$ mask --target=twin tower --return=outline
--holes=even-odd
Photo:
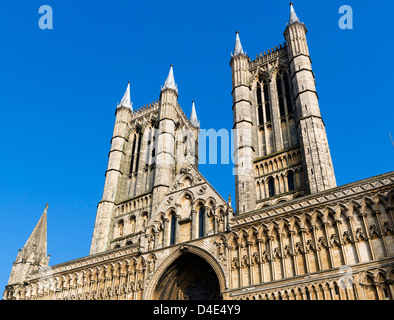
[[[323,120],[320,111],[306,37],[307,29],[299,19],[290,3],[290,20],[283,34],[287,42],[258,55],[254,61],[243,50],[238,32],[230,63],[232,71],[233,121],[236,165],[236,214],[242,214],[308,194],[316,193],[335,187],[336,182]],[[134,111],[130,98],[130,83],[121,102],[117,107],[115,124],[111,145],[103,195],[98,207],[90,254],[107,251],[115,230],[115,211],[124,210],[122,204],[130,201],[144,211],[143,223],[147,223],[163,201],[170,194],[178,173],[190,165],[198,172],[198,145],[199,125],[194,104],[190,118],[186,117],[178,103],[178,90],[171,67],[167,79],[161,90],[159,100]]]

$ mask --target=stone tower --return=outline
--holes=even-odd
[[[325,127],[320,111],[316,89],[314,74],[312,70],[308,47],[306,38],[307,30],[304,24],[300,22],[291,3],[291,9],[289,23],[284,33],[285,38],[288,44],[287,48],[292,85],[295,105],[295,116],[299,141],[302,162],[304,167],[306,188],[308,193],[317,193],[337,186],[326,134]]]
[[[299,20],[290,2],[290,19],[284,33],[286,42],[257,55],[255,60],[251,60],[242,48],[238,31],[236,35],[235,47],[231,57],[232,79],[233,111],[236,170],[236,209],[239,214],[291,199],[303,195],[317,193],[337,186],[324,124],[321,116],[312,68],[306,38],[307,28]]]
[[[105,251],[111,248],[111,243],[114,237],[120,238],[124,232],[132,232],[128,230],[123,230],[123,226],[115,226],[114,217],[116,209],[120,213],[128,211],[135,211],[142,212],[132,224],[133,231],[145,229],[153,211],[157,208],[174,182],[176,174],[187,164],[192,165],[198,170],[198,139],[199,125],[193,100],[191,119],[187,118],[178,103],[178,89],[174,79],[173,66],[171,65],[168,76],[160,92],[160,99],[137,110],[133,110],[130,95],[130,83],[128,84],[125,95],[116,109],[115,123],[108,163],[104,188],[103,197],[98,206],[90,253],[93,254]]]
[[[235,146],[234,150],[235,160],[235,171],[236,177],[235,181],[236,187],[236,209],[238,213],[251,211],[255,208],[256,198],[256,192],[248,192],[254,189],[253,165],[252,161],[254,157],[256,141],[255,132],[253,128],[256,121],[250,94],[250,83],[251,75],[249,69],[249,58],[243,51],[238,32],[236,32],[236,41],[234,51],[230,63],[232,70],[233,104],[234,140]]]

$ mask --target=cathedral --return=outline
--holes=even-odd
[[[285,42],[250,59],[241,45],[240,34],[236,32],[234,49],[230,58],[232,80],[234,148],[235,160],[235,201],[223,198],[199,172],[198,144],[200,125],[193,101],[191,117],[187,117],[178,103],[178,90],[172,65],[157,101],[134,110],[130,96],[130,82],[115,112],[115,121],[102,198],[98,205],[89,256],[51,266],[47,252],[47,206],[28,240],[16,257],[3,298],[7,300],[360,300],[394,300],[394,172],[384,174],[337,187],[324,121],[321,115],[306,35],[307,30],[290,3],[290,19],[284,31]]]

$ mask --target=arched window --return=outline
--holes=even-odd
[[[170,230],[170,245],[171,245],[175,244],[175,240],[176,224],[176,218],[174,213],[171,217]]]
[[[124,221],[122,220],[121,219],[118,223],[118,236],[121,237],[123,236],[124,226]]]
[[[205,211],[203,207],[201,207],[199,211],[199,237],[203,237],[204,235],[204,219]]]
[[[275,191],[274,182],[273,178],[269,178],[268,183],[269,198],[270,197],[276,196],[275,195]]]
[[[308,288],[306,288],[305,291],[306,296],[307,300],[310,300],[310,294]]]
[[[295,189],[294,184],[294,175],[292,171],[290,171],[287,176],[288,188],[289,191],[293,191]]]
[[[130,233],[134,233],[135,231],[136,220],[134,216],[132,216],[129,221],[130,221]]]
[[[270,123],[271,119],[270,101],[269,88],[269,84],[268,80],[262,77],[261,77],[257,83],[256,93],[257,95],[257,105],[258,121],[259,125],[265,124],[264,123],[264,117],[263,110],[265,113],[265,121]]]

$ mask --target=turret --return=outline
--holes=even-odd
[[[192,109],[190,119],[190,121],[194,127],[200,127],[200,122],[198,120],[196,111],[195,106],[195,101],[192,101]]]
[[[174,175],[175,161],[175,119],[178,94],[178,90],[174,79],[173,68],[171,64],[169,73],[164,85],[161,89],[160,98],[160,111],[157,141],[156,166],[155,178],[153,192],[154,192],[153,197],[155,204],[160,202],[172,183]]]
[[[250,87],[249,58],[244,51],[242,47],[238,31],[237,30],[234,51],[231,58],[230,65],[232,69],[232,85],[233,89],[232,93],[233,99],[234,144],[235,171],[236,195],[236,210],[238,214],[254,210],[256,198],[254,190],[253,166],[252,162],[254,155],[254,142],[255,136],[253,128],[254,116],[252,113],[252,103],[250,99]]]
[[[192,101],[192,108],[190,118],[190,123],[192,124],[192,128],[191,129],[188,133],[188,144],[187,142],[188,149],[186,157],[186,161],[194,165],[197,170],[198,168],[198,164],[199,160],[198,156],[198,152],[199,144],[198,146],[199,138],[200,126],[200,122],[197,117],[197,114],[195,105],[195,101]]]
[[[336,187],[336,182],[329,148],[324,123],[321,116],[315,84],[315,79],[311,64],[311,60],[307,43],[306,35],[308,31],[305,25],[298,18],[293,7],[293,3],[290,3],[290,16],[288,25],[284,33],[288,46],[287,46],[290,65],[291,76],[294,93],[296,109],[295,115],[297,128],[305,173],[305,182],[309,193],[314,193],[319,192]]]
[[[125,155],[124,151],[125,145],[127,142],[127,134],[132,114],[132,105],[130,99],[130,82],[129,82],[125,93],[119,105],[117,106],[115,114],[116,116],[113,134],[111,141],[111,148],[109,153],[109,157],[102,200],[99,202],[96,217],[96,221],[91,244],[90,255],[108,250],[109,237],[110,233],[110,224],[116,205],[117,198],[120,193],[121,179],[124,174],[123,164]]]

